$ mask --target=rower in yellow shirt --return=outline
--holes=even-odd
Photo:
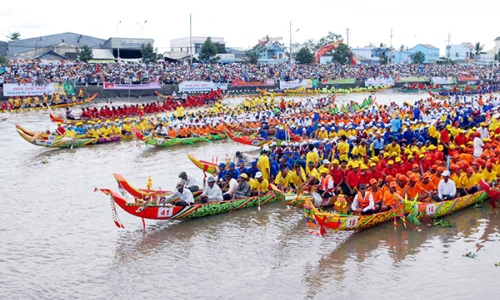
[[[341,141],[338,143],[337,148],[339,155],[339,160],[342,161],[346,161],[348,160],[348,156],[350,145],[347,143],[347,139],[345,135],[344,135],[342,136],[341,137]]]
[[[474,170],[471,168],[466,168],[466,173],[461,176],[460,181],[460,185],[462,188],[463,195],[472,194],[476,192],[477,190],[477,184],[478,180],[476,180],[476,178],[474,174]]]
[[[497,182],[498,180],[496,171],[493,168],[493,164],[491,163],[487,163],[486,165],[486,169],[482,172],[484,177],[484,180],[488,183],[490,184],[494,182]]]
[[[268,180],[264,179],[261,172],[257,172],[254,179],[249,180],[249,184],[251,189],[252,194],[257,195],[259,190],[261,194],[266,194],[269,190],[269,184]]]
[[[386,146],[386,151],[389,153],[395,153],[399,156],[401,153],[401,149],[399,145],[398,145],[396,140],[394,139],[392,139],[392,142]]]

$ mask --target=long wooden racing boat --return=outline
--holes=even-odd
[[[271,143],[271,141],[270,140],[266,140],[254,139],[247,136],[236,136],[228,130],[226,128],[225,131],[228,137],[232,140],[236,142],[241,144],[259,147],[262,147],[263,145]]]
[[[139,132],[134,128],[133,132],[132,132],[134,136],[138,139],[142,141],[147,145],[150,146],[165,147],[169,147],[179,145],[190,145],[195,143],[204,142],[209,142],[226,138],[226,134],[219,134],[215,135],[211,134],[206,136],[198,136],[183,138],[177,138],[163,137],[151,135],[145,136]]]
[[[451,200],[439,202],[430,203],[407,201],[408,200],[403,201],[404,203],[404,210],[405,214],[410,214],[418,219],[431,217],[436,218],[441,217],[457,212],[475,204],[483,201],[488,198],[488,194],[483,191],[478,191],[478,192]]]
[[[101,144],[115,142],[119,142],[121,139],[121,137],[115,136],[105,138],[104,137],[98,138],[81,137],[71,138],[67,138],[59,136],[52,134],[48,134],[44,132],[31,132],[26,130],[22,127],[20,125],[16,125],[17,131],[20,136],[25,140],[33,145],[48,148],[71,148],[84,147],[82,146]]]
[[[217,172],[217,164],[215,163],[202,160],[199,160],[192,155],[188,153],[187,155],[191,162],[192,162],[199,168],[205,172],[206,172],[213,175],[214,174]]]
[[[68,102],[59,104],[49,105],[50,109],[64,108],[73,106],[86,104],[92,102],[98,95],[98,93],[95,93],[95,94],[88,98],[81,101],[79,101],[73,102],[72,100],[68,100]],[[49,108],[45,105],[44,106],[32,107],[27,107],[11,109],[1,110],[0,108],[0,113],[5,112],[13,112],[17,113],[18,112],[30,111],[45,110]]]
[[[131,203],[124,199],[119,193],[106,189],[95,189],[111,197],[112,200],[125,211],[130,214],[144,219],[161,220],[186,219],[193,218],[197,218],[209,216],[252,207],[263,205],[270,203],[275,202],[277,198],[275,194],[271,192],[265,195],[259,197],[255,197],[218,202],[202,203],[196,203],[192,205],[184,207],[180,206],[170,206],[158,205],[151,202],[146,208],[139,212],[137,212],[138,208],[143,205],[139,203]]]
[[[357,231],[373,227],[375,226],[389,221],[397,215],[394,210],[368,215],[350,215],[319,211],[314,205],[311,200],[306,200],[306,204],[304,206],[304,211],[308,226],[316,229],[320,229],[321,234],[326,233],[325,227],[336,231],[340,230],[349,231]]]

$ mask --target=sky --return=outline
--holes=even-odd
[[[288,46],[290,42],[290,22],[292,22],[293,42],[301,43],[309,39],[319,39],[331,32],[342,35],[346,43],[346,31],[349,27],[349,47],[366,47],[370,42],[378,46],[381,42],[391,46],[391,28],[393,33],[392,46],[398,50],[401,44],[411,48],[417,44],[430,44],[439,48],[443,56],[451,32],[451,45],[465,42],[485,44],[485,51],[494,48],[494,39],[500,36],[499,16],[500,1],[488,0],[465,1],[461,0],[378,1],[366,0],[334,2],[321,0],[288,2],[255,0],[242,2],[236,1],[158,1],[156,6],[151,4],[156,2],[134,2],[128,7],[125,2],[87,0],[69,7],[67,1],[47,1],[24,0],[21,5],[13,0],[3,3],[0,12],[0,40],[5,40],[8,32],[21,32],[21,39],[66,32],[71,32],[105,39],[118,36],[122,37],[153,38],[160,52],[169,51],[170,39],[190,36],[189,20],[192,13],[192,36],[203,36],[224,37],[227,47],[248,48],[256,44],[259,39],[268,35],[272,37],[283,37],[283,42]]]

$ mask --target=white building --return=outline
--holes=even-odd
[[[494,48],[491,49],[485,52],[487,53],[480,56],[483,58],[484,56],[484,61],[486,62],[490,62],[494,60],[495,59],[495,55],[500,51],[500,37],[497,37],[494,41],[495,43]],[[499,58],[496,59],[499,60]]]
[[[202,45],[206,41],[208,37],[192,36],[192,44],[190,44],[190,37],[186,37],[177,39],[170,40],[170,53],[171,57],[181,57],[185,56],[190,55],[190,48],[193,49],[193,56],[197,56],[200,52]],[[224,38],[220,37],[211,37],[212,42],[221,44],[225,45]]]
[[[462,44],[450,45],[446,46],[446,57],[450,59],[451,61],[459,63],[470,63],[475,57],[474,58],[475,49],[474,45],[471,43],[460,43]]]

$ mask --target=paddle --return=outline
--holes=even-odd
[[[260,184],[257,180],[258,187],[258,191],[257,189],[258,193],[258,210],[262,209],[261,208],[260,206],[261,202],[261,197],[260,190],[261,192]]]

